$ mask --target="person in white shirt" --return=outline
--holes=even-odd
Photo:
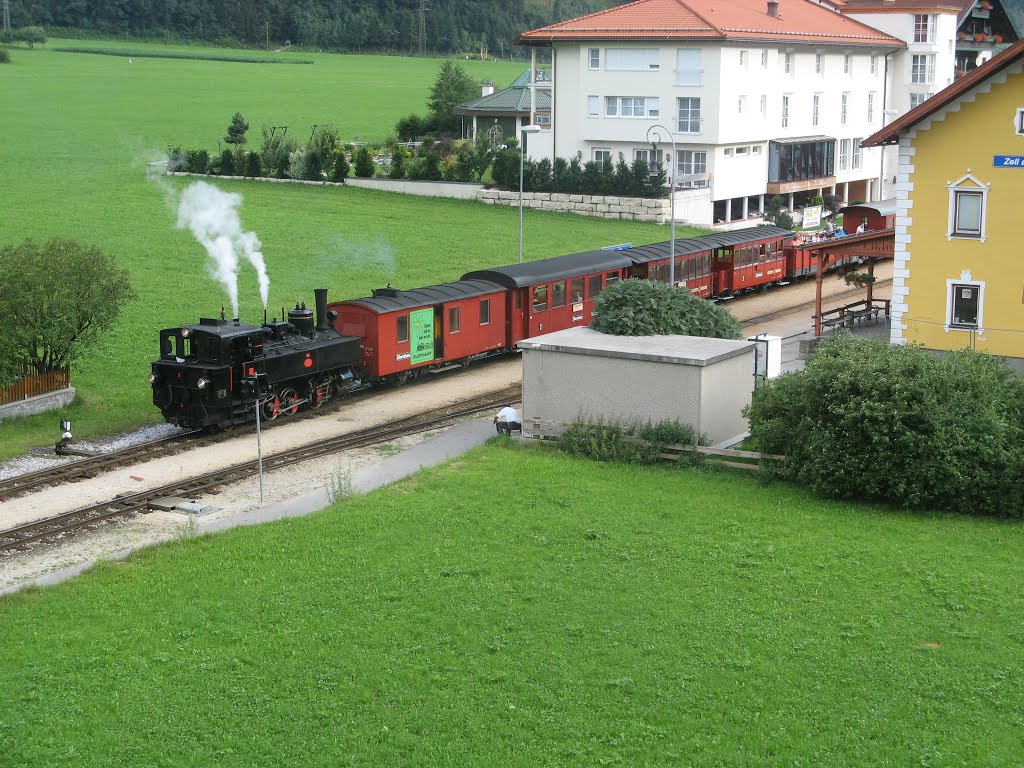
[[[512,431],[521,431],[521,421],[520,416],[517,410],[510,406],[504,406],[497,414],[493,420],[495,424],[497,433],[502,434],[510,435]]]

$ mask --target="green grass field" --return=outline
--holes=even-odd
[[[674,766],[1020,766],[1024,754],[1023,530],[997,521],[922,515],[817,500],[800,491],[726,473],[602,465],[499,444],[318,515],[160,547],[105,566],[64,585],[0,600],[0,751],[5,765],[178,766],[324,765],[405,766],[669,765]]]
[[[241,111],[250,123],[250,141],[258,144],[261,125],[290,125],[290,133],[305,141],[312,123],[334,123],[345,140],[386,138],[401,115],[426,112],[425,99],[441,62],[437,59],[292,54],[316,63],[299,66],[147,58],[136,59],[15,48],[12,63],[0,68],[5,133],[0,158],[0,184],[5,194],[0,226],[0,244],[62,236],[97,245],[114,254],[129,271],[139,295],[103,347],[72,370],[80,401],[62,415],[72,418],[78,437],[120,430],[159,419],[145,380],[161,328],[194,321],[226,304],[225,292],[204,272],[205,253],[187,232],[174,229],[176,218],[161,187],[145,177],[146,162],[165,158],[167,145],[215,150],[234,112]],[[250,182],[216,182],[222,189],[243,194],[242,223],[261,238],[271,280],[270,311],[311,298],[315,287],[329,287],[334,298],[361,296],[390,282],[397,287],[415,287],[459,278],[464,271],[516,261],[519,224],[516,209],[376,193],[371,191]],[[527,259],[553,256],[624,241],[643,243],[667,239],[666,228],[526,211],[524,248]],[[0,424],[0,459],[55,441],[57,413]],[[523,64],[463,61],[472,78],[491,78],[502,88],[522,70]],[[257,321],[263,318],[253,271],[241,270],[242,319]],[[52,41],[52,45],[110,47],[104,42]],[[170,187],[180,189],[186,181],[174,180]]]

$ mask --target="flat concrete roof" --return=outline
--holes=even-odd
[[[587,327],[578,327],[519,341],[516,346],[523,351],[551,351],[573,354],[633,359],[693,366],[705,366],[734,357],[750,353],[755,346],[754,342],[701,337],[657,335],[653,336],[620,336],[601,333]]]

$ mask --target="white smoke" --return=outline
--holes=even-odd
[[[188,228],[200,244],[204,246],[212,261],[207,265],[211,275],[226,288],[232,308],[232,317],[238,317],[238,291],[237,280],[241,257],[256,269],[263,308],[267,308],[269,296],[269,282],[259,240],[254,232],[243,231],[238,211],[243,199],[240,194],[224,192],[208,182],[199,181],[191,184],[182,192],[178,206],[177,228]]]

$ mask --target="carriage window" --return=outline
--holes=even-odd
[[[547,308],[547,286],[539,286],[534,289],[533,298],[533,312],[545,311]]]
[[[554,283],[552,286],[551,304],[552,308],[564,306],[566,302],[566,284],[563,280],[563,282]]]
[[[602,280],[601,275],[594,275],[589,278],[589,298],[592,299],[596,298],[601,293],[602,287]]]
[[[400,315],[397,319],[397,342],[407,342],[409,339],[409,315]]]
[[[485,325],[490,323],[490,299],[482,299],[480,302],[480,325]]]
[[[584,278],[574,278],[570,284],[570,290],[571,300],[574,304],[582,302],[584,299]]]
[[[449,333],[451,334],[458,333],[461,328],[461,307],[451,307],[449,310]]]
[[[605,283],[607,287],[614,283],[619,281],[619,277],[618,273],[614,272],[608,272],[605,276]]]

